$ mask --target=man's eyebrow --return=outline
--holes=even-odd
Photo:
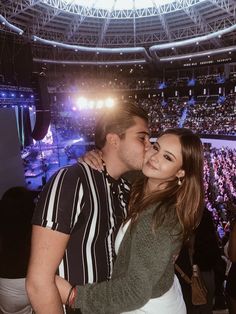
[[[138,134],[150,136],[150,133],[145,131],[140,131],[136,133]]]
[[[176,159],[175,155],[170,152],[165,150],[165,152],[171,155]],[[160,147],[159,143],[157,142],[155,142],[154,145],[158,145],[156,146]]]

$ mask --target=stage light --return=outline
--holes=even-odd
[[[96,104],[96,108],[100,109],[104,106],[104,102],[102,100],[98,100]]]
[[[91,100],[91,101],[88,102],[88,107],[89,109],[93,109],[95,105],[95,102]]]
[[[76,100],[76,104],[79,110],[82,110],[86,108],[88,103],[87,99],[83,97],[79,97],[77,101]]]
[[[196,82],[195,78],[192,78],[187,81],[187,86],[191,87],[195,86]]]
[[[114,106],[114,100],[111,98],[109,98],[105,100],[105,106],[108,108],[110,108]]]

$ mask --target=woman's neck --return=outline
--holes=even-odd
[[[162,182],[159,182],[159,184],[156,180],[154,181],[150,180],[152,179],[148,179],[147,182],[145,190],[145,195],[147,195],[153,192],[163,190],[166,188],[166,183]]]

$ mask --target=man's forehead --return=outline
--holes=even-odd
[[[127,134],[128,133],[138,135],[145,135],[149,136],[150,134],[148,127],[143,127],[145,126],[141,127],[136,125],[136,126],[131,127],[127,129],[125,133]]]

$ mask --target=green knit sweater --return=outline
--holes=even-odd
[[[75,307],[81,309],[82,314],[116,314],[140,308],[152,298],[159,297],[169,290],[173,283],[174,275],[174,270],[173,257],[179,252],[182,242],[181,228],[179,223],[177,217],[173,218],[173,210],[171,215],[166,213],[164,221],[157,229],[155,233],[152,230],[152,219],[154,208],[150,208],[141,215],[137,224],[132,228],[128,227],[119,249],[118,255],[115,263],[112,277],[110,281],[92,284],[88,284],[84,286],[77,286],[77,297],[75,303]]]

